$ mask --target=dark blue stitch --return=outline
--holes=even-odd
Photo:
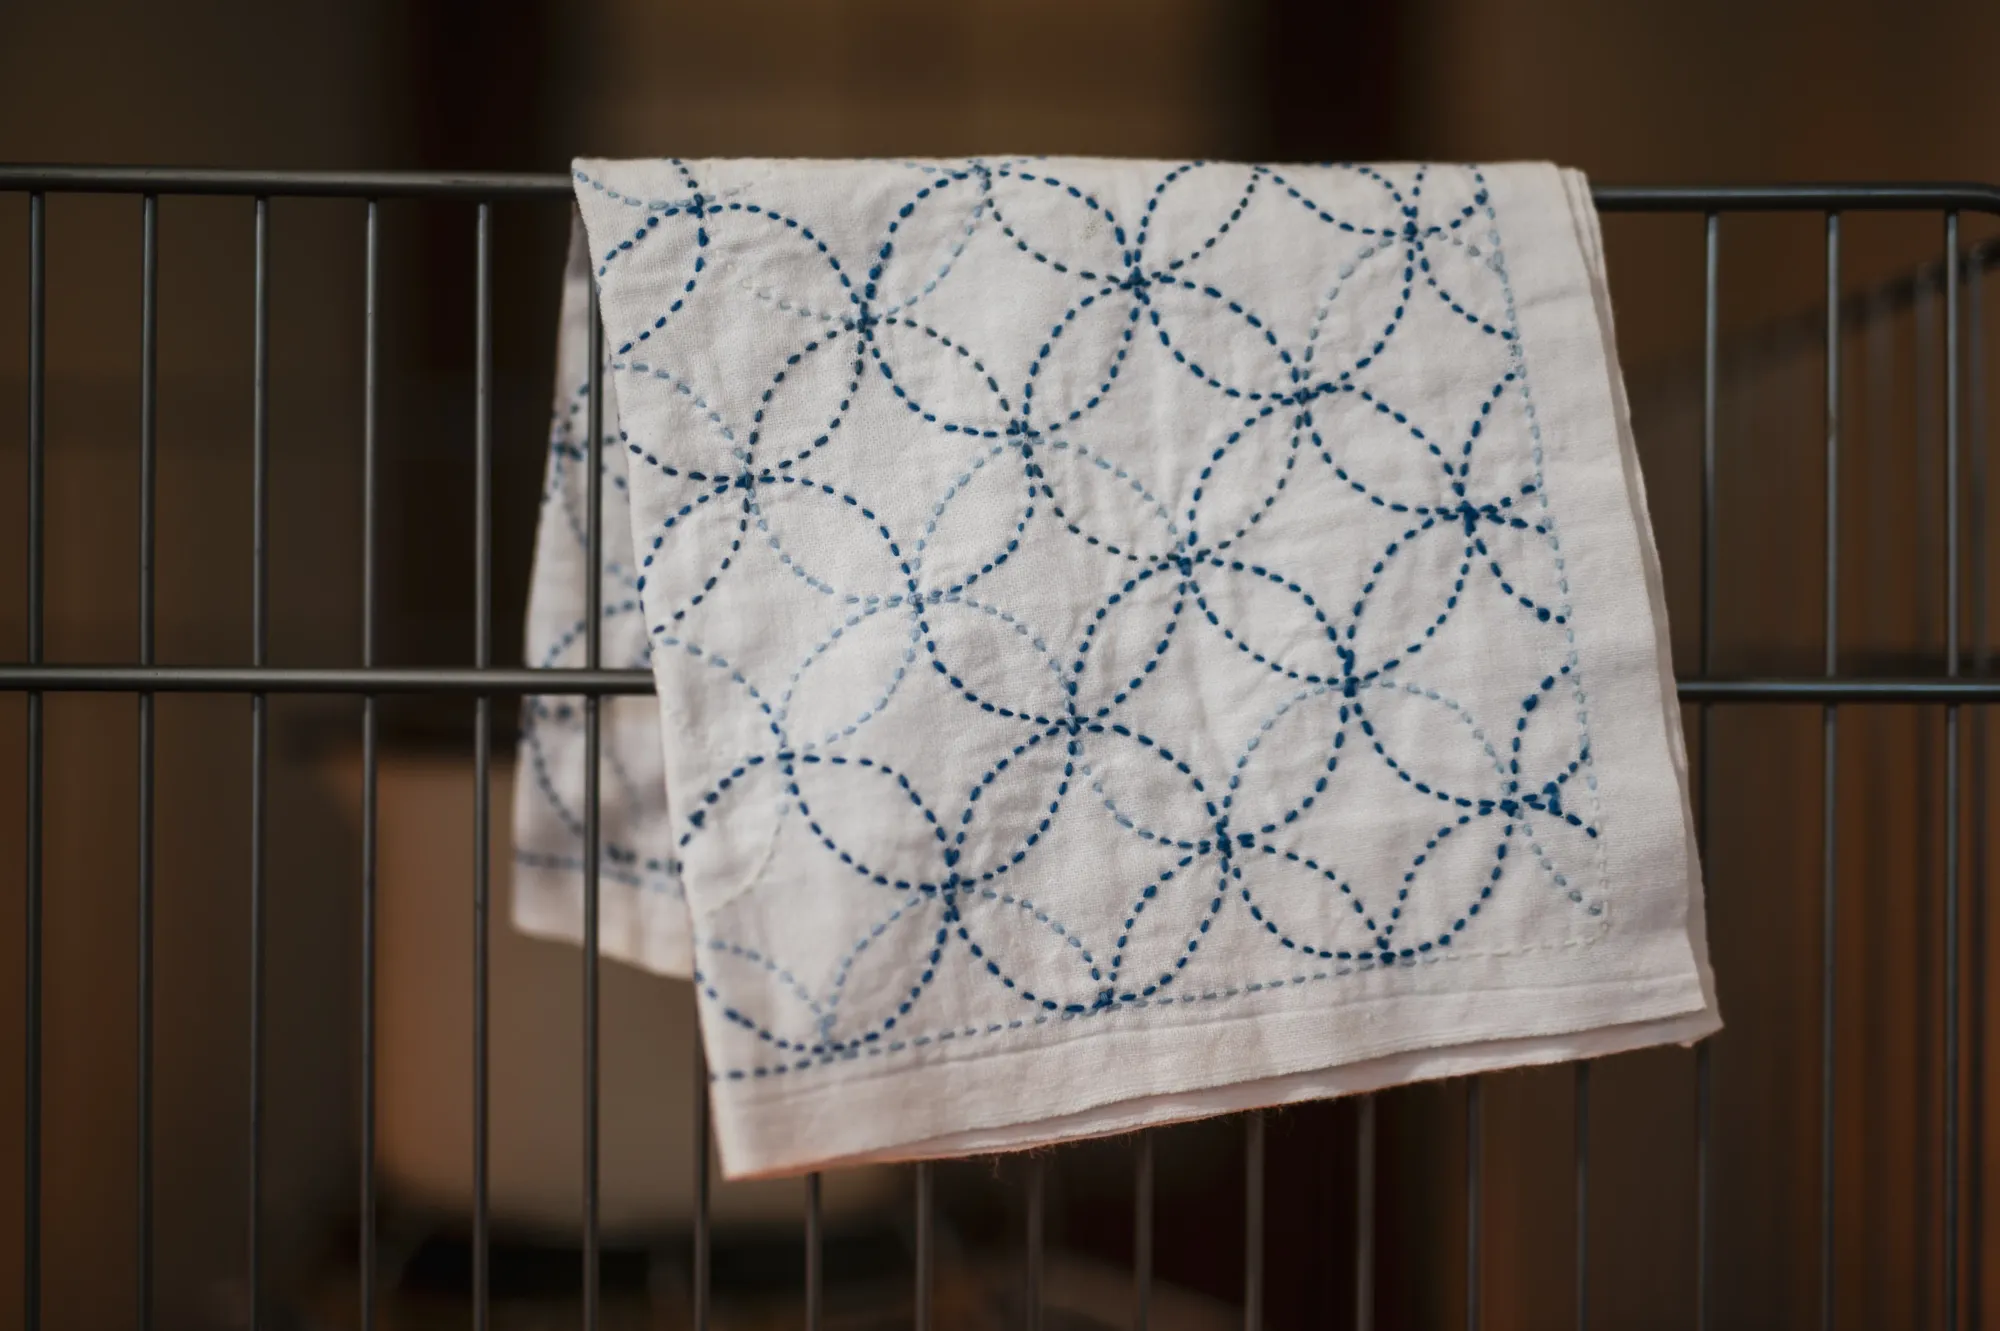
[[[1314,385],[1305,377],[1302,365],[1291,364],[1289,376],[1293,387],[1287,394],[1273,394],[1273,405],[1281,404],[1298,409],[1294,424],[1295,432],[1277,483],[1234,536],[1205,549],[1198,530],[1192,530],[1184,535],[1173,533],[1176,543],[1172,554],[1165,556],[1140,556],[1135,552],[1123,552],[1128,562],[1140,565],[1136,570],[1138,577],[1125,581],[1123,595],[1129,596],[1138,582],[1150,578],[1155,572],[1174,571],[1178,576],[1176,580],[1177,592],[1181,595],[1192,593],[1196,595],[1198,605],[1209,618],[1227,633],[1229,628],[1221,624],[1205,598],[1200,597],[1200,587],[1193,577],[1194,567],[1204,564],[1233,571],[1242,571],[1254,566],[1239,560],[1232,566],[1218,557],[1218,552],[1226,548],[1231,540],[1239,540],[1254,526],[1284,488],[1285,477],[1291,470],[1295,454],[1301,445],[1299,432],[1312,425],[1312,416],[1309,405],[1313,397],[1332,391],[1360,393],[1364,395],[1360,400],[1371,404],[1381,414],[1395,415],[1394,411],[1366,396],[1367,389],[1351,381],[1352,370],[1364,367],[1372,357],[1380,355],[1390,333],[1395,330],[1396,322],[1392,320],[1382,339],[1378,340],[1370,355],[1349,370],[1342,372],[1342,381],[1336,384]],[[1359,493],[1365,493],[1370,502],[1383,507],[1396,507],[1426,524],[1447,519],[1455,526],[1463,526],[1468,536],[1480,540],[1481,554],[1485,555],[1483,538],[1476,537],[1475,529],[1478,525],[1495,523],[1517,529],[1530,529],[1551,542],[1552,546],[1557,545],[1552,523],[1547,520],[1529,523],[1510,512],[1516,496],[1507,494],[1496,499],[1477,500],[1466,493],[1474,442],[1481,433],[1480,421],[1474,421],[1455,458],[1446,456],[1440,446],[1440,441],[1426,438],[1418,427],[1404,417],[1396,416],[1397,420],[1411,430],[1428,452],[1437,459],[1452,489],[1453,497],[1449,503],[1437,504],[1427,499],[1398,500],[1366,491],[1365,483],[1336,467],[1339,478]],[[1082,724],[1084,715],[1073,701],[1066,702],[1060,715],[1036,715],[1026,718],[1029,722],[1043,727],[1013,750],[1016,758],[1045,738],[1063,736],[1070,748],[1069,758],[1073,760],[1078,755],[1077,746],[1081,736],[1116,732],[1115,726],[1107,727],[1104,723],[1129,692],[1140,685],[1171,641],[1181,605],[1178,595],[1174,605],[1174,613],[1156,646],[1153,658],[1147,662],[1145,668],[1128,683],[1126,693],[1117,695],[1110,705],[1095,709],[1095,718],[1088,724]],[[1392,233],[1403,248],[1405,289],[1403,299],[1407,303],[1413,256],[1419,260],[1415,268],[1428,278],[1430,274],[1428,258],[1416,253],[1426,240],[1460,231],[1463,223],[1474,216],[1473,210],[1462,207],[1446,226],[1421,226],[1415,203],[1421,194],[1423,177],[1421,172],[1407,202],[1380,173],[1361,172],[1378,181],[1403,209],[1405,218],[1400,230]],[[1580,748],[1578,761],[1570,765],[1568,770],[1557,774],[1557,780],[1543,783],[1539,788],[1515,792],[1492,806],[1494,810],[1503,810],[1508,818],[1514,818],[1517,811],[1531,810],[1559,817],[1574,818],[1569,805],[1565,804],[1563,791],[1568,780],[1577,770],[1586,770],[1589,750],[1587,744]],[[844,274],[841,279],[843,287],[849,288],[849,298],[856,314],[843,321],[859,340],[867,343],[870,353],[881,361],[881,351],[874,337],[884,322],[870,304],[876,295],[884,266],[888,263],[894,252],[888,241],[877,252],[877,261],[867,280],[873,284],[864,294],[850,287]],[[1316,687],[1333,687],[1336,681],[1344,697],[1355,699],[1358,685],[1369,683],[1384,670],[1392,668],[1414,653],[1412,649],[1405,649],[1402,658],[1393,658],[1382,666],[1363,674],[1351,654],[1341,655],[1336,641],[1335,655],[1339,666],[1338,673],[1307,676],[1291,670],[1293,678],[1307,679]],[[1068,328],[1072,327],[1077,317],[1101,297],[1099,293],[1090,295],[1072,305],[1070,312],[1055,325],[1031,369],[1020,409],[1011,419],[1016,419],[1025,427],[1032,409],[1035,381],[1039,377],[1042,362],[1046,360]],[[724,491],[731,489],[742,490],[745,504],[752,503],[758,488],[770,482],[767,477],[753,470],[744,457],[744,465],[734,473],[719,478],[721,491],[703,491],[689,502],[679,517],[683,518]],[[1132,300],[1130,314],[1136,315],[1140,306],[1150,301],[1152,291],[1157,284],[1155,277],[1137,258],[1136,251],[1127,249],[1124,277],[1113,282]],[[1052,491],[1033,459],[1038,444],[1047,447],[1061,447],[1063,441],[1053,441],[1039,433],[1030,435],[1023,429],[1020,437],[1007,445],[1021,448],[1025,468],[1033,468],[1026,478],[1031,501],[1035,493],[1035,482],[1040,482],[1043,496],[1055,507]],[[962,591],[963,583],[949,589],[937,588],[921,588],[916,585],[923,563],[925,541],[920,541],[912,548],[909,556],[900,560],[910,580],[911,588],[907,600],[910,605],[921,605],[923,596],[935,603],[941,591]],[[1119,1001],[1116,995],[1101,990],[1087,1002],[1065,1002],[1060,1004],[1060,1014],[1050,1019],[1064,1019],[1099,1010],[1114,1010]],[[1210,843],[1220,844],[1225,854],[1249,849],[1243,838],[1252,835],[1241,831],[1232,833],[1224,826],[1217,826],[1209,837],[1203,839],[1201,854],[1211,854]],[[1222,301],[1236,317],[1244,318],[1251,329],[1266,333],[1261,321],[1238,302],[1231,302],[1220,289],[1212,285],[1198,290],[1208,299]],[[1076,200],[1086,200],[1086,194],[1076,186],[1046,178],[1029,171],[1016,171],[1021,178],[1063,190],[1064,197]],[[982,793],[1007,767],[1007,760],[994,767],[975,787],[962,816],[962,823],[967,822]],[[1102,612],[1087,628],[1074,662],[1078,673],[1087,660],[1096,629],[1103,616]],[[1519,497],[1535,496],[1546,512],[1547,504],[1539,478],[1539,457],[1537,453],[1537,478],[1519,487]],[[1258,568],[1257,573],[1277,585],[1285,586],[1296,595],[1306,595],[1295,579],[1285,579],[1267,569]],[[1159,195],[1157,187],[1142,216],[1139,243],[1143,244]],[[856,496],[840,494],[832,486],[820,485],[821,492],[838,499],[847,506],[860,508],[860,502]],[[942,1033],[934,1037],[918,1037],[914,1040],[893,1042],[902,1047],[920,1047],[926,1039],[960,1038],[957,1031]],[[1096,402],[1092,401],[1083,408],[1069,411],[1068,420],[1046,428],[1052,432],[1063,424],[1076,422]],[[1330,465],[1334,462],[1318,431],[1314,431],[1311,436],[1314,445]],[[1076,693],[1074,678],[1064,681],[1066,697],[1073,700]],[[1158,742],[1127,726],[1124,730],[1139,737],[1142,745]],[[877,523],[881,536],[894,548],[894,538],[886,527]],[[1222,796],[1224,823],[1234,788],[1232,783],[1231,792]],[[1239,881],[1242,877],[1240,866],[1232,864],[1226,878],[1232,876]],[[988,1030],[1020,1029],[1019,1021],[1003,1026],[997,1023]],[[1557,546],[1558,583],[1566,592],[1566,583],[1562,581],[1560,552]],[[1121,342],[1121,360],[1123,347],[1131,345],[1129,325]],[[1189,942],[1198,947],[1199,936],[1206,932],[1206,920],[1203,926]],[[1335,639],[1325,619],[1315,608],[1314,614],[1329,631],[1330,640]],[[1497,577],[1502,575],[1498,560],[1492,560],[1490,569]],[[1118,360],[1114,360],[1112,370],[1105,380],[1107,386],[1116,375]],[[1074,522],[1065,521],[1063,525],[1074,534],[1081,535]],[[1490,399],[1480,410],[1482,420],[1491,411]],[[1478,913],[1476,901],[1466,912],[1467,919]],[[1254,191],[1261,176],[1253,174],[1249,188]],[[1280,664],[1264,661],[1284,673],[1291,669]],[[1461,591],[1464,573],[1462,568],[1454,597]],[[893,597],[888,600],[874,600],[876,606],[886,608]],[[1504,859],[1504,848],[1496,857],[1495,881],[1497,881],[1498,860]],[[795,231],[800,227],[796,221],[787,220],[788,229]],[[1183,279],[1180,290],[1198,289]],[[1522,720],[1535,709],[1532,705],[1522,709]],[[1580,710],[1583,704],[1580,686],[1575,696]],[[1241,992],[1256,992],[1262,985],[1250,985]],[[1239,648],[1257,656],[1248,645],[1238,642]],[[1305,199],[1294,189],[1292,195],[1310,206],[1310,201]],[[935,337],[925,334],[928,340],[942,343],[942,334]],[[988,375],[989,391],[997,391],[997,386]],[[754,205],[738,205],[753,213],[758,211]],[[1143,487],[1134,484],[1135,491],[1146,497]],[[711,211],[718,212],[723,209],[718,205],[708,205]],[[955,889],[947,887],[940,889],[949,896]],[[1229,220],[1234,221],[1241,208],[1240,204]],[[1454,237],[1450,243],[1470,245]],[[1194,518],[1196,509],[1190,506],[1190,523]],[[1012,553],[1014,546],[1010,543],[1003,555]],[[1121,245],[1125,242],[1121,231],[1116,235]],[[1066,784],[1070,772],[1066,766],[1063,778]],[[1394,915],[1385,928],[1394,929]],[[964,351],[955,352],[962,359],[969,358]],[[1040,831],[1045,832],[1049,824],[1044,819]],[[973,1034],[977,1029],[968,1027],[964,1034]],[[1355,715],[1360,716],[1360,706],[1355,702]],[[996,872],[1006,872],[1007,865],[1001,865]],[[1303,977],[1294,977],[1293,982],[1304,983]],[[755,1075],[766,1075],[766,1070],[760,1068]],[[704,480],[696,477],[695,484],[705,484]],[[1501,390],[1496,388],[1493,395],[1496,400]],[[1401,319],[1402,311],[1399,306],[1396,319]],[[1504,283],[1504,269],[1495,267],[1501,274]],[[1110,604],[1119,604],[1115,594]],[[1549,619],[1556,613],[1566,613],[1566,606],[1563,612],[1550,612]],[[1509,320],[1512,315],[1510,290]],[[1525,396],[1525,379],[1520,386]],[[1096,200],[1089,200],[1090,206],[1096,207]],[[1351,639],[1351,625],[1347,625],[1348,635]],[[1016,539],[1023,529],[1017,526]],[[1586,771],[1586,787],[1591,783]],[[1517,752],[1519,727],[1517,727],[1516,746]],[[756,441],[753,437],[749,445],[754,447]],[[815,241],[824,251],[824,243]],[[946,422],[946,434],[952,432]],[[1513,351],[1518,362],[1518,348]],[[870,1053],[881,1047],[879,1042]],[[909,213],[907,209],[901,215],[907,217]],[[1497,260],[1497,240],[1494,252]],[[944,883],[949,884],[951,880],[948,876]],[[872,513],[868,520],[875,522]],[[714,586],[712,577],[708,586]],[[1565,621],[1559,627],[1568,627]],[[1052,1004],[1058,1000],[1046,999]],[[1579,821],[1573,825],[1585,825]]]

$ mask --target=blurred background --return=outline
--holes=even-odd
[[[703,6],[635,0],[214,0],[0,5],[0,162],[560,171],[570,156],[1089,154],[1265,159],[1555,158],[1609,184],[2000,178],[1999,7],[1983,3],[1411,0],[744,0]],[[1821,716],[1812,708],[1736,707],[1715,714],[1707,870],[1727,1030],[1714,1045],[1714,1325],[1797,1326],[1820,1313]],[[1844,1325],[1934,1326],[1939,1318],[1944,737],[1937,708],[1843,713],[1835,860],[1834,1291]],[[249,716],[241,698],[159,700],[153,1015],[155,1326],[200,1331],[246,1325]],[[54,696],[47,702],[43,1285],[47,1326],[135,1325],[137,729],[130,697]],[[263,1222],[266,1326],[354,1326],[359,1153],[357,703],[274,701],[269,821]],[[385,1325],[465,1324],[472,713],[448,702],[385,711],[379,1094]],[[1812,675],[1823,670],[1825,223],[1806,215],[1723,219],[1716,673]],[[1945,660],[1942,222],[1935,216],[1851,216],[1842,235],[1841,669],[1860,674],[1940,673]],[[245,201],[166,198],[159,209],[158,659],[239,664],[249,656],[252,207]],[[48,211],[47,659],[130,662],[137,622],[139,203],[129,198],[52,197]],[[359,203],[279,200],[271,210],[271,648],[277,664],[359,663],[362,216]],[[384,204],[380,659],[395,664],[465,664],[473,639],[471,207]],[[579,987],[576,954],[494,927],[495,1310],[508,1326],[575,1324]],[[690,1165],[686,992],[616,967],[605,978],[608,1299],[617,1326],[683,1325]],[[1667,1049],[1600,1064],[1590,1118],[1592,1326],[1690,1327],[1695,1247],[1693,1055]],[[1698,668],[1703,234],[1699,218],[1606,219],[1619,331],[1684,673]],[[1560,1068],[1485,1081],[1483,1307],[1488,1327],[1570,1326],[1575,1245],[1573,1075]],[[496,207],[495,649],[515,661],[542,465],[564,210],[525,202]],[[1465,1088],[1440,1084],[1380,1098],[1377,1326],[1464,1323]],[[1271,1328],[1347,1326],[1353,1295],[1355,1110],[1330,1103],[1270,1117],[1266,1274]],[[1156,1327],[1235,1326],[1243,1266],[1243,1123],[1227,1120],[1160,1133]],[[1048,1156],[1053,1326],[1122,1326],[1130,1294],[1132,1145],[1114,1140]],[[1964,759],[1967,1298],[1989,1306],[1986,1041],[1988,717],[1970,710]],[[1020,1160],[943,1169],[947,1326],[996,1326],[1020,1291]],[[26,200],[0,203],[0,657],[24,656]],[[849,1328],[907,1325],[909,1176],[889,1170],[829,1193],[831,1306]],[[718,1326],[798,1325],[800,1189],[717,1190]],[[1990,670],[1987,282],[1983,249],[1968,264],[1962,587],[1967,670]],[[22,1151],[0,1151],[0,1326],[19,1314]],[[0,811],[22,808],[23,701],[0,696]],[[19,937],[21,822],[0,813],[0,934]],[[22,949],[0,949],[0,1049],[19,1050]],[[20,1058],[0,1058],[0,1143],[21,1141]],[[506,864],[504,763],[495,794],[498,867]]]

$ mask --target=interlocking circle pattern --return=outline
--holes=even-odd
[[[1065,1022],[1119,1020],[1316,984],[1385,984],[1432,963],[1564,945],[1605,926],[1587,695],[1562,544],[1495,204],[1479,170],[977,159],[903,164],[660,164],[646,183],[579,172],[617,402],[598,455],[617,497],[630,485],[630,561],[607,586],[606,612],[659,677],[667,844],[629,867],[682,881],[692,910],[696,979],[724,1036],[721,1078],[773,1077]],[[574,408],[560,414],[545,531],[575,531],[584,435]],[[549,706],[533,714],[528,752],[576,723]],[[574,649],[580,620],[540,645],[552,665]]]

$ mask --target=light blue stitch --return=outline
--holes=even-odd
[[[741,534],[754,524],[769,554],[812,589],[847,610],[794,668],[788,681],[761,689],[726,659],[683,640],[675,627],[692,609],[724,591],[719,579],[737,553],[737,542],[680,610],[652,609],[654,639],[664,648],[680,648],[709,669],[721,671],[759,707],[771,733],[772,748],[739,761],[729,776],[696,797],[682,844],[703,831],[701,820],[754,768],[769,764],[782,774],[787,803],[829,854],[865,879],[901,893],[887,920],[936,899],[943,913],[923,978],[910,986],[894,1014],[872,1014],[854,1039],[835,1042],[828,1012],[816,1045],[791,1044],[705,979],[705,994],[733,1024],[756,1031],[762,1043],[802,1056],[787,1063],[723,1069],[717,1079],[775,1075],[839,1060],[873,1057],[1057,1021],[1084,1019],[1103,1011],[1222,1001],[1391,965],[1425,964],[1467,954],[1455,943],[1493,888],[1484,883],[1446,936],[1413,944],[1393,942],[1412,879],[1439,843],[1488,818],[1500,832],[1491,882],[1498,882],[1510,842],[1519,840],[1554,888],[1588,915],[1602,917],[1604,907],[1574,887],[1536,831],[1544,818],[1578,828],[1593,842],[1601,882],[1603,846],[1597,835],[1597,789],[1566,565],[1543,475],[1540,436],[1494,211],[1481,176],[1473,171],[1474,204],[1452,206],[1428,221],[1422,214],[1428,170],[1419,169],[1405,189],[1374,168],[1344,167],[1377,186],[1400,222],[1378,225],[1339,217],[1292,180],[1268,167],[1250,168],[1244,189],[1223,220],[1188,253],[1150,262],[1145,252],[1171,185],[1191,172],[1213,168],[1198,162],[1174,167],[1147,193],[1133,237],[1101,198],[1026,158],[992,164],[975,158],[959,166],[908,163],[926,182],[886,225],[882,238],[866,259],[839,255],[801,219],[767,207],[740,190],[728,196],[702,193],[684,166],[677,167],[689,191],[684,200],[614,198],[642,215],[630,240],[704,247],[708,240],[667,233],[664,218],[692,216],[698,228],[725,214],[761,219],[814,248],[848,297],[850,311],[827,320],[853,336],[856,357],[876,366],[878,380],[920,426],[946,438],[963,435],[979,440],[978,451],[933,504],[920,534],[895,533],[855,493],[793,472],[794,464],[836,443],[847,400],[813,445],[773,465],[758,462],[762,408],[749,423],[728,421],[676,376],[643,363],[619,364],[619,371],[654,377],[694,403],[730,447],[735,468],[692,468],[643,455],[656,474],[703,488],[683,499],[637,554],[647,570],[665,541],[684,539],[685,520],[698,511],[730,513]],[[1068,921],[989,885],[1026,862],[1062,811],[1070,783],[1081,777],[1115,823],[1135,837],[1179,853],[1179,862],[1149,883],[1146,892],[1192,886],[1197,862],[1214,872],[1215,884],[1193,900],[1213,902],[1170,967],[1142,988],[1118,982],[1127,938],[1153,895],[1136,899],[1112,960],[1101,966],[1089,957]],[[1301,687],[1261,724],[1229,771],[1199,774],[1166,741],[1119,720],[1121,709],[1144,687],[1175,640],[1183,607],[1189,601],[1217,632],[1256,663]],[[1374,912],[1330,868],[1270,841],[1322,797],[1350,726],[1404,785],[1454,811],[1413,862],[1395,901]],[[1209,456],[1178,521],[1151,487],[1096,448],[1089,431],[1094,411],[1124,376],[1140,325],[1149,328],[1161,353],[1223,399],[1256,408]],[[1036,264],[1082,284],[1066,310],[1042,335],[1014,407],[979,355],[937,328],[902,315],[939,289],[980,229],[992,227]],[[1418,686],[1406,676],[1456,611],[1474,562],[1529,619],[1561,632],[1567,651],[1559,667],[1525,697],[1503,744],[1472,723],[1460,703]],[[1024,735],[974,783],[955,819],[918,790],[909,775],[868,754],[818,751],[852,744],[904,683],[917,655],[924,656],[948,685],[986,714],[1024,726]],[[1315,310],[1300,345],[1287,344],[1268,320],[1222,285],[1198,281],[1183,269],[1212,253],[1243,219],[1255,196],[1259,208],[1293,205],[1361,242]],[[1373,508],[1404,516],[1408,524],[1384,552],[1344,614],[1316,592],[1314,575],[1267,566],[1245,549],[1283,495],[1296,494],[1301,458],[1317,457],[1338,482]],[[1395,343],[1414,299],[1421,297],[1505,348],[1506,370],[1468,422],[1418,422],[1359,377]],[[1046,530],[1078,538],[1078,547],[1120,562],[1122,582],[1090,616],[1073,655],[1061,658],[1000,599],[964,594],[1013,559],[1025,540]],[[869,865],[856,860],[801,796],[797,778],[801,767],[832,762],[885,780],[916,808],[942,863]],[[839,508],[853,508],[880,540],[900,578],[876,588],[843,588],[803,567],[775,531],[759,494],[771,485],[799,485]],[[793,694],[804,674],[866,620],[882,614],[908,613],[914,625],[909,645],[854,719],[823,735],[791,737],[787,720]],[[1386,688],[1457,712],[1496,771],[1499,793],[1442,790],[1387,751],[1375,733],[1361,693]],[[1001,700],[981,696],[942,657],[929,621],[937,607],[968,609],[1027,641],[1061,689],[1061,707],[1017,711]],[[1340,699],[1326,767],[1255,830],[1237,830],[1229,823],[1248,763],[1278,719],[1299,702],[1332,694]],[[1452,588],[1412,639],[1378,662],[1357,660],[1357,632],[1388,565],[1421,543],[1456,537],[1462,531]],[[1246,856],[1294,858],[1349,903],[1375,942],[1372,951],[1313,949],[1286,935],[1267,914],[1243,871]],[[994,901],[1010,904],[1082,954],[1097,994],[1073,997],[1032,992],[968,926],[960,905]],[[1279,937],[1279,946],[1342,963],[1324,970],[1192,990],[1181,980],[1224,900],[1235,896],[1253,921]],[[1107,795],[1084,750],[1111,739],[1135,745],[1176,768],[1206,814],[1208,825],[1163,832],[1143,826]],[[1090,533],[1086,514],[1068,512],[1037,458],[1058,449],[1111,476],[1166,530],[1167,549],[1142,554]],[[1201,583],[1218,575],[1250,577],[1284,592],[1326,636],[1326,660],[1281,661],[1260,650],[1244,625],[1228,622]],[[1322,398],[1394,423],[1435,466],[1442,492],[1398,495],[1382,488],[1314,417]],[[1021,458],[1026,494],[1011,536],[964,564],[962,550],[939,543],[940,522],[977,473],[1005,452]],[[890,1034],[927,990],[947,956],[964,959],[1035,1009],[1021,1018],[950,1026],[918,1035]],[[961,866],[957,860],[986,791],[1032,756],[1054,759],[1047,778],[1052,793],[1002,858],[985,866]],[[1089,703],[1081,700],[1101,625],[1137,604],[1139,587],[1171,586],[1172,608],[1150,655],[1122,685],[1093,686]],[[1324,332],[1335,303],[1363,265],[1397,264],[1399,299],[1376,333],[1362,335],[1352,363],[1321,377],[1314,358],[1327,359]],[[904,222],[940,194],[970,185],[978,194],[948,234],[942,258],[916,291],[892,303],[878,296],[882,281],[905,239]],[[909,395],[895,360],[932,347],[982,379],[1001,410],[992,424],[946,419]],[[1473,488],[1474,461],[1491,412],[1510,386],[1518,393],[1532,443],[1533,479],[1504,493],[1480,496]],[[1211,510],[1212,473],[1248,430],[1282,411],[1290,428],[1264,489],[1227,522]],[[1231,347],[1263,349],[1278,375],[1271,383],[1231,383],[1195,358],[1155,300],[1162,289],[1195,297],[1188,318],[1232,337]],[[1110,363],[1095,379],[1096,391],[1035,411],[1050,366],[1084,318],[1122,320]],[[1580,735],[1575,760],[1553,774],[1521,771],[1522,736],[1541,699],[1566,689]],[[1085,262],[1030,238],[1043,198],[1100,219],[1119,256]],[[1500,280],[1505,314],[1479,310],[1434,269],[1427,247],[1435,244],[1477,260]],[[1510,571],[1487,535],[1498,528],[1547,542],[1556,572],[1554,601]],[[565,484],[566,463],[583,457],[566,442],[574,430],[563,418],[552,446],[550,498],[574,494],[577,486]],[[606,601],[607,614],[630,615],[632,584],[649,607],[662,595],[625,569],[626,591]],[[1000,179],[1032,187],[1004,212],[992,189]],[[854,960],[887,923],[851,947],[834,983],[838,995]],[[1564,793],[1578,773],[1591,796],[1585,813],[1573,807]],[[878,334],[886,326],[915,334],[891,351]],[[574,626],[545,655],[553,661],[575,640]],[[647,341],[663,322],[635,331],[631,344]],[[1037,506],[1046,507],[1056,523],[1034,525]],[[1218,541],[1206,533],[1208,526],[1232,532]],[[1483,237],[1474,234],[1480,216],[1489,224]],[[750,293],[783,304],[782,294]],[[944,575],[935,571],[949,559],[958,560]],[[1235,498],[1245,488],[1232,482],[1227,488]],[[600,193],[607,187],[580,176]]]

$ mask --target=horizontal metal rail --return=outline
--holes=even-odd
[[[514,667],[303,667],[57,665],[0,665],[0,692],[267,693],[345,695],[529,695],[585,696],[652,693],[655,684],[650,671],[625,669],[535,669]],[[1693,703],[1854,703],[1963,704],[2000,703],[2000,678],[1816,678],[1682,679],[1677,686],[1681,701]]]
[[[574,182],[568,173],[371,172],[300,171],[18,164],[0,166],[0,192],[164,194],[349,198],[457,198],[471,200],[567,196]],[[1594,186],[1592,195],[1599,209],[1622,212],[1751,211],[1925,211],[1958,210],[2000,214],[2000,186],[1969,182],[1808,183],[1768,185]]]
[[[384,171],[366,172],[8,165],[0,167],[0,191],[130,194],[348,198],[459,198],[469,200],[560,197],[569,193],[573,183],[569,174]]]
[[[537,694],[572,696],[651,693],[655,685],[649,671],[614,669],[532,669],[516,667],[396,667],[264,668],[233,666],[28,666],[0,665],[0,693],[23,691],[86,692],[245,693],[495,696]]]

